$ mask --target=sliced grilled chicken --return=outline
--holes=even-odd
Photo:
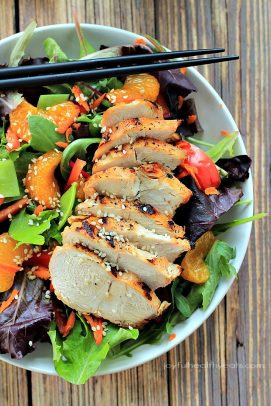
[[[150,204],[156,209],[168,215],[173,215],[178,207],[188,201],[192,194],[190,190],[176,178],[172,174],[168,169],[158,164],[147,164],[135,169],[129,168],[113,167],[101,172],[92,175],[85,184],[84,190],[86,198],[92,197],[95,192],[105,195],[122,197],[124,193],[128,200],[132,200],[138,199],[143,203]]]
[[[158,139],[164,141],[170,141],[179,140],[180,136],[175,133],[180,121],[178,120],[163,120],[144,118],[134,118],[119,122],[116,126],[114,126],[103,133],[103,138],[99,146],[94,155],[94,160],[98,159],[115,147],[124,145],[125,144],[132,144],[136,139],[145,137],[148,138]]]
[[[157,211],[150,205],[143,204],[139,202],[128,202],[123,199],[105,197],[96,197],[91,199],[87,199],[86,201],[79,204],[76,209],[76,214],[81,215],[91,215],[107,217],[114,217],[118,219],[133,220],[150,230],[161,235],[168,235],[174,238],[184,238],[184,230],[181,226],[177,225],[167,216]]]
[[[146,139],[140,138],[132,144],[125,144],[120,151],[116,150],[112,150],[100,159],[95,161],[92,171],[95,173],[105,170],[109,168],[118,166],[123,167],[136,167],[146,163],[157,163],[167,167],[173,171],[182,161],[185,157],[185,151],[166,142],[154,139]]]
[[[56,296],[64,303],[70,307],[82,313],[90,313],[124,327],[131,326],[137,328],[141,328],[151,319],[158,317],[170,304],[166,302],[161,303],[157,296],[142,282],[134,275],[130,273],[123,273],[119,272],[108,264],[104,263],[99,256],[83,247],[68,245],[66,244],[62,247],[57,247],[54,252],[50,261],[50,272]]]
[[[163,119],[163,112],[162,107],[153,102],[147,100],[139,99],[140,100],[135,100],[129,103],[119,103],[112,107],[111,107],[104,112],[103,117],[101,123],[102,127],[111,127],[124,120],[134,118],[139,118],[143,117],[153,119]]]
[[[110,234],[105,234],[104,230],[101,226],[90,224],[87,220],[77,223],[72,223],[71,227],[66,227],[62,234],[63,238],[63,243],[76,244],[80,244],[87,247],[96,252],[114,266],[118,267],[123,270],[134,273],[136,275],[153,290],[166,286],[172,282],[181,273],[181,269],[178,265],[170,263],[165,257],[159,257],[137,248],[133,245],[128,243],[114,232],[110,232]]]
[[[117,220],[116,218],[108,217],[99,217],[93,216],[80,218],[80,216],[72,216],[69,220],[70,225],[75,222],[85,221],[91,225],[100,225],[106,234],[110,235],[110,232],[114,232],[120,238],[123,242],[123,238],[137,247],[149,252],[159,257],[164,256],[170,261],[174,261],[182,253],[190,250],[190,245],[187,239],[173,238],[169,236],[159,235],[147,229],[138,223],[131,220]]]

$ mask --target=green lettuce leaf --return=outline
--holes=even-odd
[[[94,375],[104,359],[106,358],[110,350],[124,341],[131,339],[136,340],[138,336],[138,329],[131,330],[122,328],[109,324],[107,333],[100,345],[96,345],[92,332],[82,317],[80,320],[77,320],[74,327],[69,335],[66,339],[62,339],[56,328],[56,323],[52,321],[49,333],[53,348],[53,357],[55,368],[59,376],[72,383],[77,384],[84,384],[90,377]]]
[[[37,151],[44,152],[55,149],[56,147],[55,143],[60,141],[65,142],[65,137],[60,134],[56,132],[56,126],[53,122],[37,115],[33,115],[28,118],[29,127],[31,134],[31,139],[30,144],[33,149]]]
[[[43,211],[37,216],[33,214],[27,214],[26,209],[22,209],[18,214],[14,216],[10,224],[9,231],[9,235],[13,238],[20,243],[26,243],[38,245],[42,245],[45,243],[45,239],[43,235],[42,235],[45,231],[50,229],[51,221],[59,216],[57,212],[53,210],[47,210]]]
[[[101,130],[101,126],[102,114],[96,114],[93,116],[83,115],[78,118],[77,121],[78,122],[84,122],[89,124],[89,130],[92,136],[97,137],[98,137],[102,134],[100,132]]]
[[[36,21],[32,21],[27,27],[20,37],[12,51],[10,56],[9,65],[11,67],[17,67],[22,57],[24,56],[25,50],[29,44],[32,38],[35,29],[37,25]]]
[[[215,162],[216,162],[228,151],[231,157],[233,154],[233,146],[238,136],[238,132],[236,131],[232,133],[229,136],[223,137],[223,139],[206,151],[206,154]]]
[[[70,60],[66,54],[64,52],[53,38],[47,38],[43,43],[44,49],[46,54],[50,61],[50,63],[63,62],[65,62],[70,61]]]
[[[76,16],[74,15],[76,30],[80,45],[80,58],[97,51],[96,50],[89,42],[88,42],[83,33],[79,23]]]
[[[250,217],[240,219],[236,219],[229,222],[217,224],[212,227],[212,232],[216,235],[224,232],[233,227],[250,222],[261,219],[269,215],[267,214],[269,213],[259,213]]]

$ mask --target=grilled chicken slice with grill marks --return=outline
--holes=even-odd
[[[92,169],[93,173],[106,170],[111,167],[137,167],[145,163],[154,163],[154,162],[167,167],[172,170],[173,170],[184,160],[186,155],[185,151],[166,142],[154,139],[146,139],[140,138],[132,144],[125,144],[120,151],[116,150],[112,150],[100,159],[95,161]]]
[[[101,123],[102,127],[111,127],[124,120],[134,118],[139,118],[143,117],[153,119],[163,119],[163,111],[162,107],[153,102],[147,100],[139,99],[133,101],[129,103],[117,103],[115,106],[111,107],[104,112]]]
[[[100,257],[91,251],[83,247],[65,244],[61,247],[56,247],[50,261],[50,272],[56,296],[64,303],[70,307],[82,313],[90,313],[98,317],[101,317],[115,324],[125,327],[131,326],[137,328],[141,328],[151,319],[157,318],[170,304],[166,302],[161,303],[155,293],[151,290],[133,274],[124,272],[122,273],[104,262]]]
[[[120,238],[116,233],[112,232],[108,235],[101,226],[90,224],[87,220],[77,223],[72,223],[71,227],[66,227],[62,234],[63,238],[63,243],[76,244],[81,244],[98,253],[113,265],[127,271],[135,274],[153,290],[166,286],[179,276],[181,272],[180,266],[169,262],[166,257],[159,257],[137,248],[133,245],[126,242],[124,238]]]
[[[137,201],[133,202],[129,202],[118,198],[100,197],[96,196],[95,198],[88,199],[77,206],[76,211],[76,215],[93,215],[97,216],[122,218],[126,220],[133,220],[150,230],[158,234],[164,235],[168,235],[174,238],[184,238],[184,228],[174,223],[174,221],[164,214],[160,213],[150,205],[143,204]]]
[[[190,245],[187,239],[174,238],[167,236],[157,234],[152,231],[133,221],[122,220],[117,220],[116,218],[108,217],[97,217],[93,216],[80,218],[80,216],[73,216],[69,218],[69,223],[79,222],[84,220],[90,223],[88,224],[101,226],[107,233],[114,232],[122,238],[123,237],[129,242],[135,245],[135,246],[158,256],[158,257],[165,256],[168,260],[173,262],[182,253],[190,250]]]
[[[143,203],[150,204],[156,209],[168,215],[173,216],[177,208],[182,204],[186,204],[193,193],[183,184],[168,170],[164,167],[158,164],[147,164],[134,169],[130,168],[113,167],[101,172],[92,175],[85,184],[84,189],[86,198],[91,197],[96,192],[103,195],[122,197],[125,195],[128,200],[139,200]]]
[[[147,118],[135,118],[119,122],[116,126],[114,126],[103,133],[101,142],[94,155],[94,160],[102,157],[102,155],[106,154],[112,149],[119,146],[120,147],[125,144],[131,144],[139,138],[149,138],[158,139],[164,141],[175,141],[180,139],[180,136],[175,132],[180,122],[179,120],[156,120]]]

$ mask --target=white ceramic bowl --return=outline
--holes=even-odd
[[[216,308],[227,292],[233,282],[233,278],[229,280],[221,280],[211,303],[206,311],[197,310],[189,319],[178,324],[174,329],[177,338],[169,342],[167,335],[160,343],[153,345],[145,345],[135,350],[132,357],[124,357],[103,363],[97,374],[99,375],[122,371],[137,366],[153,359],[168,351],[180,343],[196,330],[211,314]],[[190,68],[188,73],[189,77],[197,87],[198,91],[193,97],[195,98],[200,121],[204,129],[203,139],[212,142],[216,136],[218,140],[222,138],[219,134],[221,129],[232,131],[238,130],[237,126],[228,110],[219,96],[210,84],[195,69]],[[42,43],[48,36],[53,37],[70,57],[78,57],[79,49],[74,24],[61,24],[37,28],[27,52],[32,58],[44,55]],[[89,41],[97,48],[102,44],[109,46],[131,44],[138,35],[127,31],[106,26],[87,24],[82,24],[82,28]],[[6,355],[1,355],[0,359],[6,362],[35,372],[56,375],[53,364],[52,351],[50,344],[40,344],[34,352],[20,361],[11,359]],[[244,258],[247,248],[251,230],[251,224],[249,223],[237,227],[223,234],[222,238],[236,248],[237,254],[233,264],[238,271]],[[20,34],[16,34],[0,41],[0,63],[8,61],[10,53],[14,46]],[[251,216],[253,212],[253,205],[245,206],[240,206],[233,209],[230,215],[225,215],[224,220]],[[252,182],[251,177],[243,184],[244,198],[253,200]],[[240,135],[235,146],[236,155],[247,153]]]

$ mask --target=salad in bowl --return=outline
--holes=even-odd
[[[251,161],[245,152],[238,132],[220,128],[219,134],[211,140],[202,133],[213,119],[202,112],[195,96],[203,85],[197,77],[197,86],[186,70],[171,70],[152,74],[147,73],[1,92],[0,102],[0,352],[4,360],[13,359],[16,365],[33,368],[31,361],[40,348],[52,348],[46,357],[59,375],[72,383],[83,383],[98,371],[111,372],[139,364],[173,347],[201,324],[223,297],[235,276],[245,252],[246,244],[236,256],[236,245],[230,243],[232,227],[254,220],[249,209],[247,218],[238,218],[238,209],[250,205],[251,190],[247,187]],[[90,44],[77,23],[79,58],[94,58],[156,52],[165,50],[156,40],[134,35],[123,45],[110,44],[109,36],[96,35],[95,45]],[[28,55],[25,50],[34,33],[35,23],[31,23],[18,40],[8,60],[1,67],[33,64],[67,62],[74,59],[50,35],[43,40],[45,56]],[[217,112],[226,107],[216,97]],[[52,367],[38,369],[53,374]],[[140,357],[146,350],[152,355]],[[75,44],[75,30],[70,26]],[[137,362],[128,364],[135,357]]]

